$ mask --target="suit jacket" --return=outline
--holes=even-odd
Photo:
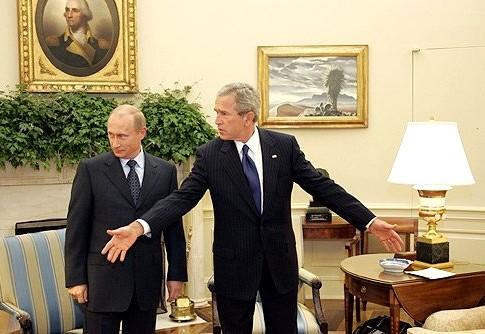
[[[51,52],[58,60],[67,65],[78,68],[92,67],[100,62],[107,54],[110,43],[106,40],[96,38],[92,33],[88,25],[86,35],[87,43],[83,45],[76,41],[67,27],[64,33],[58,36],[48,36],[46,42]]]
[[[65,247],[65,265],[66,287],[82,284],[88,284],[88,301],[87,308],[95,312],[121,312],[127,310],[134,292],[142,311],[158,306],[163,280],[161,239],[162,233],[160,229],[152,231],[151,237],[142,237],[137,240],[123,262],[111,263],[101,254],[101,250],[111,237],[105,231],[129,224],[150,208],[159,200],[165,197],[177,188],[176,170],[173,165],[145,152],[145,163],[144,174],[140,197],[136,206],[131,197],[128,183],[118,158],[109,152],[81,162],[73,183],[69,208]],[[185,238],[180,216],[174,218],[171,226],[163,231],[164,239],[169,263],[167,280],[187,281]]]
[[[291,194],[294,181],[315,198],[360,229],[365,229],[365,225],[375,216],[361,203],[332,180],[321,175],[305,158],[293,136],[259,128],[263,165],[263,214],[258,213],[242,168],[241,162],[234,142],[215,139],[199,148],[192,171],[179,190],[160,201],[150,210],[140,217],[148,222],[152,230],[157,232],[169,225],[174,218],[182,215],[195,206],[207,189],[210,191],[215,217],[213,250],[215,287],[218,294],[237,299],[247,300],[255,297],[261,278],[263,262],[266,259],[274,282],[279,292],[284,293],[296,288],[298,283],[298,270],[295,240],[291,222]]]

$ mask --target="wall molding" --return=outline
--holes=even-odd
[[[445,221],[466,221],[481,222],[485,224],[485,206],[481,207],[455,206],[447,207]],[[416,207],[400,205],[378,204],[368,205],[367,206],[370,210],[379,217],[391,216],[402,217],[417,216],[418,208]],[[308,205],[307,203],[296,203],[292,205],[292,215],[305,215]],[[214,220],[212,206],[203,207],[203,214],[204,220],[209,219]]]
[[[334,242],[317,241],[309,240],[304,242],[304,267],[313,272],[324,282],[321,293],[326,298],[343,298],[343,275],[340,271],[340,263],[345,256],[343,241],[341,247],[336,247]],[[447,235],[457,247],[464,242],[471,247],[470,253],[477,253],[485,243],[485,207],[449,206],[447,210],[447,217],[438,227],[440,231]],[[399,204],[373,204],[368,206],[376,215],[381,217],[390,216],[402,217],[417,216],[417,207],[408,206]],[[206,240],[212,240],[214,218],[213,207],[209,204],[202,209],[203,225],[207,230],[204,234]],[[305,216],[308,205],[307,203],[293,203],[292,208],[292,218]],[[204,259],[206,270],[212,270],[212,258]],[[312,298],[310,289],[305,289],[305,298]],[[420,222],[420,231],[424,231],[426,227],[425,222]],[[207,256],[211,256],[212,252],[206,251]],[[465,256],[462,252],[458,256]],[[471,261],[476,260],[472,256]],[[208,279],[207,275],[203,278]]]
[[[76,166],[65,166],[59,172],[56,168],[54,163],[51,163],[51,168],[42,168],[36,169],[29,166],[25,166],[14,168],[8,163],[3,170],[0,167],[0,186],[36,185],[63,184],[68,184],[73,182],[76,170]]]

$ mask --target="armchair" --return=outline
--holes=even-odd
[[[18,321],[23,333],[51,333],[65,333],[76,328],[82,327],[83,317],[80,307],[71,299],[65,287],[64,264],[64,253],[65,229],[60,229],[0,238],[0,310],[4,311],[15,317]]]
[[[422,328],[418,327],[415,327],[408,329],[407,334],[420,334],[461,333],[466,333],[481,334],[485,333],[485,306],[476,307],[467,309],[445,310],[436,312],[430,315],[426,320]]]
[[[303,268],[303,235],[301,221],[300,219],[293,219],[293,229],[295,236],[298,257],[299,269],[300,291],[299,295],[303,295],[303,288],[304,284],[312,288],[312,293],[313,309],[312,311],[300,301],[298,302],[297,325],[299,334],[307,333],[312,334],[328,334],[328,323],[325,317],[320,298],[320,290],[322,283],[316,275]],[[221,333],[221,328],[217,308],[217,298],[215,290],[215,283],[212,275],[208,283],[208,287],[211,292],[212,301],[213,323],[213,333]],[[264,318],[261,302],[257,300],[255,310],[253,324],[253,333],[265,333]],[[299,300],[303,299],[299,296]]]

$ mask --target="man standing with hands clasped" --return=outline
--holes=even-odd
[[[319,173],[305,157],[293,136],[256,127],[260,103],[259,94],[250,84],[234,83],[224,86],[218,93],[215,103],[216,121],[219,137],[200,147],[192,170],[179,189],[157,203],[135,221],[125,227],[107,231],[112,237],[101,253],[106,254],[109,261],[126,260],[130,255],[132,244],[146,233],[158,233],[169,226],[174,219],[184,214],[194,207],[204,194],[206,190],[210,191],[215,217],[213,250],[215,287],[218,299],[218,309],[222,330],[225,334],[238,333],[251,333],[256,295],[259,290],[263,308],[266,330],[270,334],[296,334],[298,274],[295,240],[291,222],[291,194],[294,181],[316,199],[361,230],[368,229],[380,239],[389,251],[399,251],[404,243],[390,224],[378,219],[361,203],[332,180]]]
[[[177,188],[176,169],[174,165],[143,151],[141,143],[147,132],[145,117],[137,108],[129,105],[121,105],[113,110],[108,120],[107,131],[112,151],[81,162],[79,166],[73,183],[69,207],[65,247],[65,260],[66,286],[70,294],[78,303],[85,304],[85,331],[90,334],[119,334],[121,320],[124,334],[153,334],[155,330],[156,312],[160,299],[164,273],[162,269],[161,229],[152,229],[151,233],[137,239],[123,263],[110,263],[100,253],[109,238],[106,231],[129,223],[144,213],[160,200]],[[170,302],[183,293],[183,282],[187,281],[186,254],[186,243],[180,216],[174,216],[170,226],[162,231],[168,259],[167,285]]]

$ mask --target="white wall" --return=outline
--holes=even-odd
[[[446,226],[460,241],[455,243],[474,248],[463,256],[483,250],[485,235],[485,172],[481,151],[484,135],[484,121],[483,104],[472,103],[468,100],[459,108],[441,109],[448,107],[446,103],[433,104],[433,98],[423,100],[422,96],[428,92],[428,86],[422,80],[420,100],[415,100],[415,107],[426,111],[413,110],[412,90],[413,80],[413,49],[464,47],[468,53],[453,52],[452,62],[470,71],[483,69],[469,66],[474,50],[468,50],[468,46],[485,45],[485,2],[481,0],[450,1],[442,0],[367,0],[326,1],[318,0],[258,0],[238,1],[216,0],[208,2],[143,0],[137,1],[139,73],[140,89],[170,87],[175,81],[194,85],[195,95],[213,122],[212,102],[217,89],[229,81],[246,81],[257,86],[257,67],[256,46],[261,45],[334,45],[369,44],[369,127],[364,129],[290,129],[280,130],[295,135],[307,156],[316,166],[326,168],[335,179],[377,213],[414,214],[418,196],[408,187],[390,184],[386,180],[407,121],[428,119],[428,109],[440,108],[440,115],[464,127],[463,140],[477,185],[452,189],[447,197],[451,215],[457,221]],[[0,187],[0,233],[10,233],[14,221],[65,215],[70,185],[50,186],[16,186]],[[0,89],[18,84],[17,15],[15,1],[4,1],[0,17],[0,54]],[[317,243],[309,243],[312,267],[321,273],[322,277],[331,279],[337,276],[326,271],[327,262],[332,262],[332,272],[338,273],[338,261],[328,248]],[[479,75],[457,85],[473,96],[483,95],[483,75]],[[293,199],[294,208],[304,208],[308,202],[308,196],[296,187]],[[423,80],[428,77],[428,66],[417,66],[416,79]],[[438,80],[433,86],[447,86],[447,80]],[[209,213],[211,208],[209,201],[204,208]],[[426,64],[415,57],[416,65]],[[440,57],[440,52],[434,52],[431,57]],[[210,247],[206,253],[210,264]],[[423,51],[417,57],[430,54]]]

